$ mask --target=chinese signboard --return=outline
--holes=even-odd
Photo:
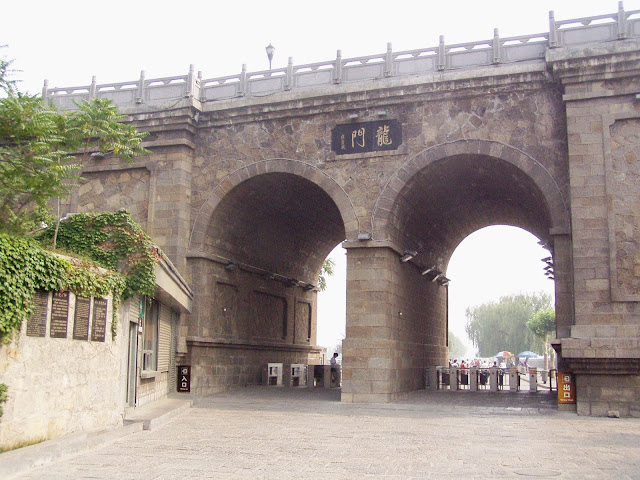
[[[177,387],[177,392],[190,392],[190,366],[178,366]]]
[[[385,120],[383,121],[376,121],[337,125],[332,131],[332,138],[331,145],[332,151],[339,155],[346,154],[364,153],[397,149],[402,143],[402,131],[401,124],[396,120]]]
[[[92,325],[91,340],[103,342],[105,341],[106,322],[107,316],[107,299],[101,298],[94,298],[93,318]]]
[[[68,314],[69,306],[69,292],[53,292],[52,303],[52,308],[50,330],[50,337],[55,338],[67,338],[67,333]]]
[[[572,375],[568,373],[564,373],[558,372],[558,379],[557,383],[558,387],[558,404],[573,404],[576,402],[575,389],[575,384]]]
[[[49,296],[48,292],[42,291],[37,291],[34,295],[33,299],[34,307],[32,312],[27,321],[27,335],[30,336],[44,337],[46,334],[46,323],[49,304]]]

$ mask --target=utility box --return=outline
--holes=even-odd
[[[306,372],[308,368],[303,364],[291,364],[288,370],[288,379],[287,386],[295,387],[306,386],[307,376]]]
[[[459,389],[459,369],[455,367],[453,367],[449,369],[450,390],[455,391]]]
[[[502,375],[502,373],[497,367],[493,367],[489,369],[489,377],[490,391],[493,392],[497,392],[498,390],[498,375]]]
[[[516,392],[518,391],[519,383],[519,377],[518,370],[515,368],[511,368],[509,371],[509,390],[512,392]]]
[[[283,386],[283,363],[268,363],[265,369],[263,369],[263,384],[267,386]]]
[[[529,391],[534,393],[537,392],[537,369],[533,368],[529,368]]]
[[[472,367],[469,371],[469,385],[470,391],[477,391],[478,389],[478,368],[476,367]]]

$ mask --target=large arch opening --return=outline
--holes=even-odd
[[[324,260],[334,247],[345,239],[345,224],[341,212],[333,198],[320,186],[304,176],[281,171],[258,174],[238,182],[216,203],[203,230],[197,253],[190,255],[189,261],[193,287],[196,297],[189,327],[188,341],[197,393],[206,394],[236,386],[260,383],[263,368],[267,363],[300,364],[317,363],[320,359],[320,349],[316,347],[317,309],[317,280]]]
[[[353,244],[349,250],[349,275],[372,279],[361,290],[372,298],[384,298],[382,302],[372,302],[371,306],[364,305],[350,288],[347,303],[347,337],[344,348],[345,377],[343,401],[391,401],[413,390],[424,388],[424,367],[445,364],[448,360],[447,336],[449,308],[448,287],[450,280],[447,269],[451,256],[460,243],[473,232],[492,225],[505,225],[519,227],[533,234],[554,254],[554,232],[567,218],[563,199],[549,175],[539,164],[518,152],[504,148],[505,158],[481,152],[488,149],[476,144],[471,150],[463,141],[458,149],[451,146],[425,151],[399,170],[381,196],[372,222],[375,228],[373,241],[364,248]],[[374,361],[359,362],[363,352],[368,352]],[[378,266],[375,274],[368,268],[367,263]]]
[[[543,355],[542,340],[531,342],[532,333],[522,324],[523,316],[534,303],[526,302],[531,297],[536,301],[534,306],[542,305],[544,300],[549,299],[549,306],[553,305],[555,293],[552,272],[545,276],[543,257],[547,259],[549,252],[539,244],[539,239],[523,229],[502,225],[486,227],[475,232],[463,240],[453,253],[447,268],[447,275],[454,280],[449,287],[449,358],[466,359],[492,357],[496,352],[507,350],[516,354],[525,350],[530,350]],[[468,320],[478,320],[481,338],[477,337],[474,345],[468,335]],[[492,314],[508,310],[511,305],[519,306],[504,316]],[[452,337],[460,342],[464,348],[454,348],[456,344]],[[483,318],[476,318],[478,312]]]

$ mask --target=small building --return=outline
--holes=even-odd
[[[164,257],[156,266],[156,291],[153,299],[132,296],[120,305],[113,316],[114,298],[83,298],[68,292],[36,292],[35,311],[8,343],[0,346],[0,382],[8,386],[8,401],[2,405],[3,414],[0,418],[0,449],[7,449],[79,432],[122,425],[126,412],[167,395],[176,389],[175,349],[179,316],[191,311],[192,292],[170,261]]]

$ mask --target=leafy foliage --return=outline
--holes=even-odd
[[[67,181],[77,178],[78,164],[74,163],[74,157],[68,154],[61,128],[64,123],[64,116],[43,105],[40,99],[27,96],[10,96],[0,101],[0,229],[5,231],[19,233],[33,227],[35,222],[32,213],[35,209],[44,209],[50,198],[67,194],[68,190]]]
[[[320,291],[326,290],[327,286],[327,279],[326,281],[327,276],[332,276],[334,273],[335,262],[331,258],[326,258],[323,263],[320,274],[318,278],[318,287]]]
[[[0,417],[2,417],[3,411],[2,406],[8,399],[7,390],[8,388],[6,384],[0,384]]]
[[[18,81],[10,79],[10,76],[15,72],[10,67],[14,60],[5,60],[2,58],[0,58],[0,91],[7,95],[13,94],[17,93],[16,82]],[[8,45],[0,45],[0,48],[4,48]]]
[[[160,257],[158,250],[144,231],[132,218],[128,211],[122,209],[115,212],[91,213],[75,214],[60,224],[58,235],[58,246],[72,253],[86,256],[100,265],[108,269],[121,271],[125,276],[125,285],[122,295],[124,300],[135,294],[153,296],[155,287],[155,265]],[[54,227],[49,227],[38,237],[42,240],[51,241],[54,234]]]
[[[31,314],[33,307],[32,299],[36,290],[57,291],[67,290],[80,295],[106,296],[110,293],[116,298],[120,297],[125,287],[125,281],[121,274],[114,272],[100,273],[97,268],[87,263],[75,264],[70,260],[58,256],[41,248],[37,242],[31,239],[0,234],[0,339],[5,339]]]
[[[507,350],[516,354],[522,350],[542,351],[542,342],[527,326],[528,320],[532,318],[535,312],[550,308],[551,298],[548,294],[540,293],[538,294],[527,294],[511,295],[503,297],[496,303],[488,303],[466,310],[467,324],[465,329],[470,339],[479,349],[479,356],[488,357],[501,350]]]
[[[50,199],[64,197],[69,194],[79,176],[82,163],[92,154],[98,152],[102,155],[111,154],[129,161],[135,156],[147,152],[142,146],[142,140],[147,134],[138,133],[133,126],[120,123],[124,117],[118,114],[117,108],[110,100],[95,99],[77,104],[78,110],[70,112],[58,111],[37,97],[18,94],[0,100],[0,230],[15,233],[25,233],[34,228],[42,219],[42,213]]]
[[[449,353],[449,358],[459,358],[463,357],[467,355],[467,349],[460,338],[458,338],[450,329],[448,333]]]
[[[525,324],[535,335],[544,340],[549,336],[547,335],[555,330],[555,311],[550,308],[540,310],[534,313],[533,317]]]

